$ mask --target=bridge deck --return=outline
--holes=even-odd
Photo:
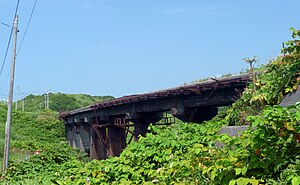
[[[240,75],[237,75],[224,78],[216,79],[211,78],[210,80],[205,81],[189,85],[186,85],[153,92],[148,93],[125,96],[111,100],[106,101],[102,102],[96,103],[92,105],[74,110],[61,114],[60,117],[61,118],[69,116],[76,114],[90,111],[95,109],[99,109],[127,104],[135,103],[150,100],[162,98],[178,96],[179,95],[200,94],[206,91],[210,91],[216,89],[227,87],[237,86],[241,84],[245,85],[249,80],[249,74],[244,74]]]
[[[219,112],[217,107],[231,104],[239,97],[249,81],[249,74],[244,74],[218,79],[212,79],[199,83],[172,88],[149,93],[126,96],[103,102],[98,103],[82,108],[65,113],[60,114],[60,118],[64,120],[68,143],[75,148],[80,148],[80,150],[88,152],[91,158],[96,159],[104,159],[110,156],[114,156],[119,155],[126,146],[127,133],[131,133],[137,142],[139,135],[145,136],[148,127],[152,122],[154,124],[163,118],[163,112],[170,111],[173,116],[185,122],[193,122],[200,123],[213,117]],[[133,126],[134,130],[128,128]]]

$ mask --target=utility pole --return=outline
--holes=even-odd
[[[16,100],[15,107],[16,112],[18,109],[18,100]],[[18,94],[20,94],[20,87],[18,86],[16,91],[14,91]],[[16,99],[17,99],[17,98],[16,97]]]
[[[50,100],[49,95],[49,91],[47,91],[47,109],[49,109],[49,98]]]
[[[49,108],[49,92],[48,89],[44,95],[44,100],[45,110],[48,110]]]
[[[44,109],[47,110],[47,94],[44,94]]]
[[[24,113],[25,109],[25,98],[23,98],[22,101],[22,110]]]
[[[4,175],[6,173],[6,169],[8,168],[9,155],[10,145],[10,127],[11,123],[12,107],[13,95],[14,77],[15,70],[16,52],[17,39],[18,25],[18,16],[16,15],[14,19],[14,23],[13,27],[14,33],[14,41],[13,50],[11,67],[10,74],[10,80],[9,95],[8,104],[7,117],[5,133],[5,139],[4,152],[3,171]]]

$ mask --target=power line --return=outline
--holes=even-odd
[[[17,3],[15,11],[14,18],[16,17],[18,11],[19,5],[20,0],[18,0]]]
[[[11,27],[11,30],[7,46],[4,58],[2,64],[0,72],[0,77],[1,77],[3,70],[6,60],[8,53],[8,52],[10,45],[13,32],[13,27]],[[16,17],[18,11],[19,5],[20,0],[18,0],[17,3],[15,11],[14,18]]]
[[[11,26],[5,23],[1,22],[0,23],[1,24],[5,26],[10,27],[11,27]]]
[[[0,77],[1,77],[5,63],[8,53],[8,52],[10,45],[12,35],[13,31],[13,28],[11,28],[11,30],[8,42],[6,49],[6,50],[2,64],[0,72]]]
[[[38,0],[35,0],[30,16],[25,30],[24,34],[20,43],[19,50],[18,48],[17,57],[19,53],[22,46],[23,42],[25,38],[31,21],[33,14],[35,10],[36,5]],[[3,72],[4,67],[8,52],[10,44],[13,31],[13,27],[12,27],[7,24],[0,22],[2,24],[6,26],[11,27],[11,31],[8,43],[6,50],[5,55],[1,68],[0,73],[0,78]],[[9,73],[8,72],[6,79],[5,77],[5,82],[3,84],[0,89],[3,89],[4,85],[8,79],[9,75]],[[15,15],[15,17],[18,11],[19,5],[19,0],[18,0],[16,8]]]
[[[9,77],[9,73],[10,75],[9,71],[8,73],[4,81],[4,82],[0,88],[0,91],[4,89],[4,85],[5,86],[7,81]]]
[[[18,50],[17,55],[17,57],[19,53],[22,46],[23,42],[25,38],[30,24],[34,11],[38,0],[35,0],[32,10],[30,15],[29,20],[28,22],[23,36]]]

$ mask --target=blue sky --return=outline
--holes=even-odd
[[[248,66],[240,59],[254,56],[258,56],[260,64],[280,54],[281,43],[290,39],[291,34],[289,27],[300,28],[299,0],[229,0],[104,0],[39,0],[36,7],[28,32],[18,56],[16,66],[15,97],[20,98],[30,93],[40,94],[49,90],[53,92],[74,93],[83,93],[95,95],[112,95],[117,97],[127,95],[152,91],[177,86],[201,78],[218,76],[228,73],[238,73]],[[19,44],[24,33],[34,0],[20,0],[19,13]],[[0,0],[0,22],[11,25],[16,4],[16,0]],[[0,98],[6,98],[8,89],[8,75],[11,58],[11,53],[9,53],[3,73],[0,77]],[[0,24],[0,61],[2,64],[10,29]]]

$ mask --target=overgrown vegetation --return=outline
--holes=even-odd
[[[13,119],[11,131],[10,169],[7,175],[7,180],[15,182],[24,182],[25,180],[30,184],[31,180],[36,178],[39,179],[38,184],[41,184],[46,178],[50,183],[51,179],[45,173],[44,176],[37,177],[41,171],[51,171],[55,174],[55,165],[64,163],[73,159],[83,159],[84,155],[66,145],[63,123],[57,119],[59,113],[49,110],[46,111],[32,112],[23,112],[19,111],[13,112]],[[4,135],[6,115],[6,108],[2,104],[0,107],[0,123],[1,121],[0,131]],[[2,164],[3,153],[4,137],[0,144],[0,158]],[[13,173],[15,169],[19,169],[17,173]],[[6,183],[11,184],[12,182],[8,182]],[[12,177],[11,174],[15,174]]]
[[[212,78],[214,77],[206,78],[199,79],[186,83],[182,84],[184,85],[189,85],[196,84],[202,82],[208,81],[209,80],[213,80],[217,79],[224,78],[232,76],[232,74],[230,73],[226,73],[228,74],[223,74],[223,75],[219,77],[216,77]],[[241,74],[245,73],[247,72],[241,72]]]
[[[287,184],[300,185],[300,103],[286,108],[281,107],[277,105],[287,93],[292,92],[298,88],[300,76],[300,59],[299,54],[300,48],[299,43],[300,31],[292,29],[294,40],[286,43],[288,47],[283,50],[284,54],[260,69],[260,73],[255,75],[255,83],[250,84],[239,100],[224,112],[213,119],[202,124],[184,123],[178,123],[167,127],[151,126],[148,134],[137,142],[131,143],[119,157],[114,157],[101,161],[84,162],[78,154],[66,147],[63,138],[61,123],[55,120],[48,119],[50,112],[44,112],[42,116],[28,113],[16,113],[15,125],[20,124],[16,122],[28,123],[29,128],[24,130],[24,138],[14,138],[13,148],[28,151],[41,150],[40,154],[36,155],[29,154],[26,158],[11,161],[4,183],[29,184],[144,184],[228,184],[232,185],[261,184]],[[220,129],[223,125],[246,125],[250,127],[238,137],[230,137],[225,134],[218,134]],[[41,131],[45,134],[49,128],[49,136],[30,137]],[[216,140],[224,144],[222,148],[215,147]],[[15,127],[15,132],[20,130]]]

